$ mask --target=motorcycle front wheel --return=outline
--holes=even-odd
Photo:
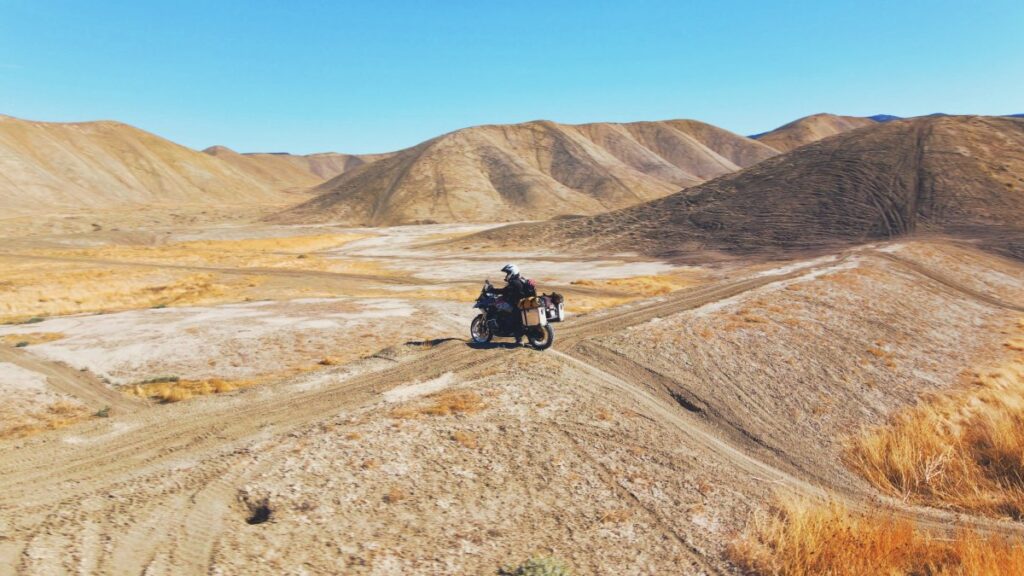
[[[548,348],[553,344],[554,336],[554,331],[551,325],[549,324],[542,327],[538,327],[530,328],[527,333],[527,337],[532,347],[538,350],[544,350]]]
[[[493,337],[493,335],[484,318],[483,313],[475,317],[471,323],[470,330],[471,339],[474,343],[483,344],[490,342]]]

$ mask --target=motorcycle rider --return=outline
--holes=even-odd
[[[507,306],[503,311],[506,315],[507,320],[514,323],[516,335],[515,339],[516,345],[520,345],[522,341],[522,319],[517,307],[518,303],[527,296],[527,287],[526,280],[522,278],[518,266],[514,264],[507,264],[501,270],[505,275],[506,286],[502,288],[495,288],[494,292],[505,297],[505,302]]]

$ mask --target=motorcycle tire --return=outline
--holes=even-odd
[[[477,344],[484,344],[489,342],[493,339],[493,334],[482,314],[475,316],[471,323],[470,332],[471,340]]]
[[[533,348],[537,350],[544,350],[548,348],[553,344],[554,338],[554,331],[551,325],[549,324],[542,327],[532,328],[527,332],[527,338]]]

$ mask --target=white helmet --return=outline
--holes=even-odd
[[[505,281],[508,282],[512,277],[519,276],[520,272],[518,266],[514,264],[507,264],[500,270],[506,274]]]

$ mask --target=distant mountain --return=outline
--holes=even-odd
[[[874,120],[862,117],[844,116],[821,113],[801,118],[768,132],[753,136],[757,140],[781,152],[786,152],[793,149],[839,133],[873,124]]]
[[[876,114],[878,115],[869,116],[868,118],[876,122],[882,123],[904,119],[898,116],[886,114]]]
[[[762,143],[695,120],[606,124],[563,125],[544,120],[521,124],[476,126],[446,134],[367,165],[347,171],[314,189],[321,195],[271,219],[284,223],[338,222],[359,225],[386,225],[425,222],[500,221],[543,219],[565,214],[594,214],[656,198],[754,164],[778,153]]]
[[[1009,117],[1020,118],[1024,118],[1024,113],[1020,113],[1022,114],[1013,114],[1007,116]]]
[[[307,155],[294,155],[282,152],[264,153],[238,153],[224,146],[213,146],[202,151],[228,163],[251,176],[270,183],[281,189],[303,189],[312,187],[354,168],[379,159],[386,158],[389,154],[354,155],[337,153],[322,153]]]
[[[775,253],[782,250],[803,250],[885,239],[918,232],[937,232],[987,240],[989,247],[1024,258],[1024,165],[1024,122],[1002,117],[934,116],[872,125],[814,143],[740,171],[666,197],[632,207],[595,216],[509,226],[471,236],[460,242],[479,247],[514,245],[519,239],[530,238],[530,246],[603,252],[628,250],[659,257],[709,258],[722,253]]]

